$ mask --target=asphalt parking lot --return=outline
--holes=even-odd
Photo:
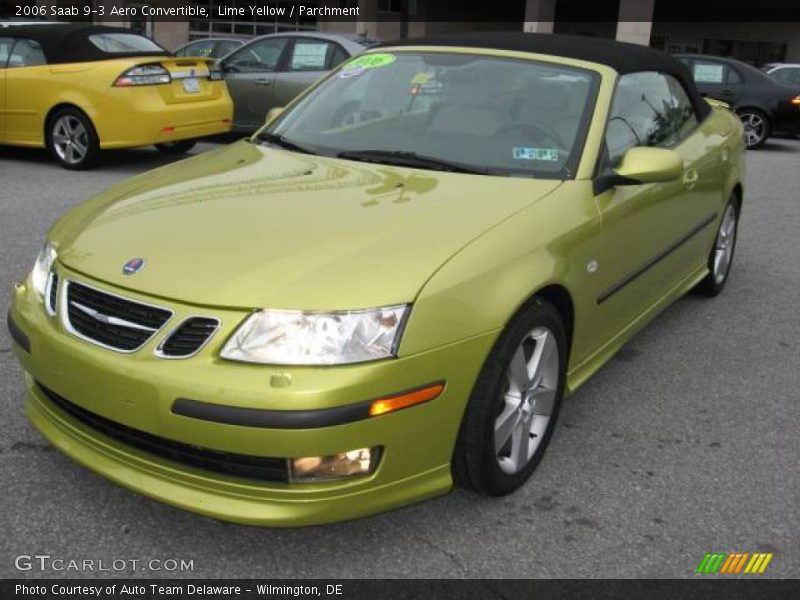
[[[0,483],[0,577],[109,576],[109,572],[16,571],[14,557],[27,553],[70,559],[193,560],[193,572],[120,571],[118,575],[216,577],[484,577],[488,578],[589,577],[691,577],[704,554],[713,551],[774,552],[765,576],[800,578],[800,404],[800,244],[796,241],[800,225],[800,140],[774,139],[762,150],[749,152],[746,201],[732,277],[724,293],[714,301],[687,296],[660,316],[564,406],[555,438],[533,479],[515,495],[493,500],[458,490],[444,497],[384,515],[330,526],[291,530],[269,530],[221,523],[162,505],[111,484],[54,451],[25,420],[22,404],[22,373],[10,350],[10,336],[0,333]],[[5,316],[13,283],[28,271],[51,223],[73,205],[123,178],[168,162],[153,149],[114,153],[100,169],[85,173],[68,172],[47,161],[43,152],[0,148],[0,314]],[[194,153],[213,147],[202,143]]]

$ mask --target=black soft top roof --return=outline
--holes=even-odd
[[[383,43],[380,47],[399,46],[450,46],[495,49],[526,52],[558,56],[604,64],[622,74],[645,71],[657,71],[671,74],[683,84],[701,119],[712,110],[697,90],[690,71],[681,61],[662,51],[640,45],[598,38],[571,35],[513,32],[470,32],[412,39],[406,39]]]
[[[104,52],[89,40],[89,36],[101,33],[111,33],[138,34],[130,29],[80,24],[39,24],[31,25],[12,26],[0,29],[0,33],[3,37],[22,38],[34,40],[41,45],[47,60],[48,64],[59,64],[142,56],[167,56],[171,55],[166,50],[141,52],[113,53]]]

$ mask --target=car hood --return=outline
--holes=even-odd
[[[135,291],[194,304],[244,308],[351,309],[411,302],[430,276],[455,253],[490,228],[555,189],[561,181],[471,175],[378,165],[288,152],[242,141],[134,178],[73,209],[50,231],[62,264],[92,278]],[[134,275],[123,275],[123,265],[134,257],[145,260],[144,268]]]

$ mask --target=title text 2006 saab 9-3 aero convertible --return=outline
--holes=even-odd
[[[520,33],[453,37],[385,45],[347,61],[269,122],[252,138],[134,178],[73,209],[53,227],[28,279],[16,287],[8,322],[26,376],[28,417],[47,439],[78,462],[133,490],[180,507],[222,519],[262,525],[306,525],[362,516],[446,493],[454,482],[489,495],[504,495],[524,484],[540,461],[555,427],[562,396],[577,388],[655,314],[693,288],[712,297],[724,288],[731,264],[743,196],[743,127],[734,114],[701,98],[685,65],[655,50],[607,41]],[[353,114],[330,124],[344,106]]]
[[[196,138],[230,131],[233,105],[224,83],[220,74],[211,69],[212,60],[203,58],[176,58],[147,38],[125,29],[72,24],[49,24],[0,28],[0,144],[48,148],[55,160],[68,169],[86,169],[96,162],[100,149],[126,148],[154,144],[164,153],[179,154],[191,149]]]

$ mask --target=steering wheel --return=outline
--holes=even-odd
[[[531,133],[537,139],[549,140],[555,142],[559,149],[566,150],[568,147],[561,138],[560,136],[550,129],[541,125],[527,122],[509,122],[501,127],[497,133],[502,134],[508,132],[515,133],[526,130]]]
[[[331,119],[331,127],[335,128],[357,124],[366,121],[374,120],[383,116],[381,112],[376,110],[364,110],[360,108],[360,102],[355,101],[351,101],[346,103],[336,111]]]

